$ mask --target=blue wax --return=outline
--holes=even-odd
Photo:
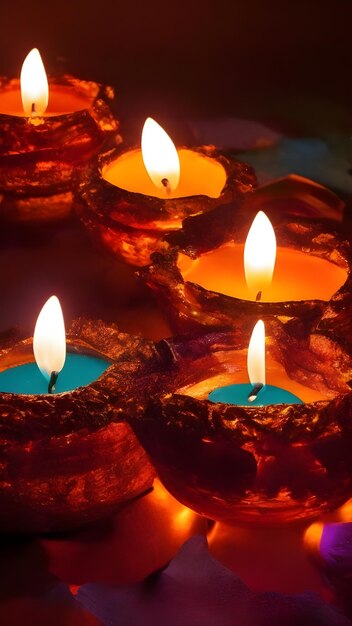
[[[103,372],[109,367],[110,363],[104,359],[89,355],[72,353],[67,353],[65,364],[62,370],[59,374],[55,387],[55,393],[60,393],[73,390],[79,387],[85,386],[91,383],[100,377]],[[43,376],[35,362],[31,362],[18,366],[10,368],[0,373],[0,392],[16,393],[23,394],[48,394],[48,382]]]
[[[295,395],[279,387],[269,385],[265,385],[259,392],[256,399],[252,402],[248,401],[248,396],[252,391],[254,386],[249,383],[244,384],[234,384],[221,387],[211,392],[208,397],[209,401],[242,406],[266,406],[276,404],[303,404],[303,402]]]

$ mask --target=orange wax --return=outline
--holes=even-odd
[[[143,162],[141,149],[135,149],[123,154],[104,168],[102,174],[103,178],[108,182],[120,188],[134,193],[138,193],[163,199],[168,199],[202,195],[214,198],[219,197],[225,185],[227,177],[225,169],[217,160],[188,149],[182,149],[178,150],[180,162],[180,181],[175,190],[168,192],[155,186],[149,176]]]
[[[62,85],[49,85],[49,102],[48,107],[43,117],[49,117],[57,115],[62,115],[90,108],[94,99],[77,92],[73,87]],[[10,88],[0,91],[0,114],[11,115],[19,117],[26,117],[23,108],[22,104],[20,88]]]
[[[210,392],[224,385],[249,383],[247,368],[247,357],[248,349],[229,352],[225,370],[214,375],[200,382],[193,384],[192,383],[180,389],[178,389],[176,393],[190,396],[199,399],[207,399]],[[266,356],[266,383],[272,385],[282,388],[294,394],[305,403],[325,400],[330,399],[336,395],[333,391],[329,390],[325,392],[307,387],[292,379],[288,375],[283,365],[273,360],[269,353]]]
[[[328,301],[346,281],[348,275],[346,270],[324,259],[289,248],[278,248],[275,268],[271,285],[263,291],[261,302],[301,301],[318,299]],[[178,258],[178,266],[185,280],[195,283],[208,290],[245,300],[254,300],[246,284],[243,258],[244,244],[230,243],[222,246],[193,260],[181,253]]]

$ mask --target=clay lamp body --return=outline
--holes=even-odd
[[[96,321],[76,320],[67,335],[67,355],[65,365],[65,348],[62,339],[63,322],[55,304],[55,299],[51,298],[39,316],[34,337],[3,348],[0,354],[0,459],[0,528],[2,532],[56,532],[78,527],[109,515],[118,509],[122,503],[144,492],[153,485],[154,471],[128,424],[124,420],[124,412],[119,403],[119,387],[124,376],[137,376],[141,357],[150,355],[150,346],[147,342],[118,332],[117,328]],[[53,321],[57,332],[50,335]],[[38,365],[34,361],[33,348]]]
[[[166,239],[169,234],[181,232],[185,218],[192,220],[205,213],[213,215],[215,221],[217,209],[224,204],[231,203],[231,215],[238,210],[246,193],[255,187],[255,176],[252,169],[246,165],[229,159],[210,146],[189,149],[181,147],[177,150],[163,129],[152,119],[148,117],[143,130],[141,148],[119,149],[101,155],[98,165],[85,174],[80,185],[80,201],[78,208],[81,219],[93,236],[111,252],[132,265],[139,266],[147,265],[150,261],[150,254],[167,246]]]
[[[265,404],[265,394],[257,393],[257,402],[250,401],[247,361],[248,337],[239,342],[237,333],[225,331],[174,340],[163,340],[158,347],[164,358],[164,364],[160,371],[159,395],[152,397],[146,412],[132,415],[130,419],[136,434],[149,454],[164,485],[177,499],[196,511],[213,519],[233,523],[278,524],[318,516],[324,511],[336,508],[349,499],[352,493],[352,463],[351,459],[352,431],[352,394],[349,384],[352,372],[352,358],[336,343],[321,334],[301,339],[288,335],[283,325],[278,321],[267,338],[266,383],[296,396],[296,400],[279,397],[279,404]],[[210,401],[209,394],[235,384],[237,394],[247,385],[244,399],[238,394],[229,401]],[[148,389],[148,377],[140,384]]]
[[[231,326],[248,331],[259,317],[270,323],[270,319],[277,317],[296,327],[296,332],[306,333],[317,325],[334,301],[338,307],[342,295],[346,298],[349,294],[351,255],[349,243],[330,232],[326,232],[320,224],[283,222],[274,229],[264,213],[260,210],[249,229],[239,225],[229,232],[226,228],[223,232],[223,241],[211,249],[209,245],[205,250],[202,238],[195,231],[192,245],[182,249],[176,247],[166,252],[154,255],[150,266],[141,272],[145,280],[155,293],[174,332],[179,333]],[[346,309],[340,306],[339,315],[346,316]],[[201,233],[206,232],[205,219]],[[329,326],[334,332],[334,323]]]
[[[82,81],[68,76],[47,80],[45,70],[38,50],[34,49],[28,55],[22,67],[21,80],[2,78],[0,84],[0,190],[1,197],[0,215],[8,221],[50,221],[66,217],[72,207],[74,177],[100,149],[108,137],[121,142],[117,132],[119,125],[110,110],[107,102],[113,98],[113,90],[93,82]]]

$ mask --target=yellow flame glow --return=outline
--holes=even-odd
[[[274,230],[270,221],[263,211],[259,211],[254,220],[248,233],[245,245],[244,254],[244,266],[247,285],[253,297],[256,298],[258,294],[264,292],[265,296],[265,291],[271,283],[275,265],[276,257],[276,239]]]
[[[252,385],[260,384],[265,385],[266,378],[265,361],[265,326],[263,321],[259,319],[254,328],[249,343],[247,357],[247,367],[249,379]]]
[[[33,48],[29,53],[23,62],[20,79],[21,87],[21,94],[24,113],[30,117],[39,116],[43,116],[48,105],[48,101],[49,93],[47,76],[45,70],[40,54],[37,48]]]
[[[33,342],[33,350],[36,362],[43,375],[49,382],[52,372],[60,372],[64,366],[66,355],[66,343],[65,328],[62,310],[57,296],[51,296],[43,307],[38,317],[34,331]]]
[[[146,169],[152,181],[157,188],[164,189],[166,193],[175,190],[178,185],[180,177],[180,163],[178,154],[175,146],[170,138],[161,126],[151,118],[147,118],[142,131],[141,145],[143,161]]]

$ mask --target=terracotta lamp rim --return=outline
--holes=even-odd
[[[226,182],[218,197],[211,197],[204,194],[197,194],[185,197],[165,199],[146,195],[142,193],[126,190],[111,183],[103,178],[103,170],[112,162],[120,157],[124,154],[140,150],[140,146],[123,143],[113,149],[99,155],[93,170],[91,172],[91,178],[92,184],[97,183],[107,190],[111,193],[111,203],[120,198],[120,196],[141,203],[160,217],[164,212],[170,218],[170,209],[178,205],[197,202],[197,206],[200,198],[204,204],[203,208],[195,207],[194,213],[188,213],[189,217],[199,214],[208,212],[218,204],[222,204],[223,200],[229,192],[238,194],[237,188],[238,182],[233,175],[234,173],[234,164],[239,162],[223,153],[213,145],[184,146],[184,145],[177,146],[177,150],[186,150],[191,152],[195,152],[205,157],[212,159],[217,160],[224,169],[226,176]],[[110,219],[112,224],[121,221],[121,214],[116,221],[110,214]],[[105,216],[111,212],[109,208],[104,211],[105,207],[101,207],[102,213]],[[149,215],[149,220],[153,221],[153,216]],[[145,224],[141,224],[139,228],[145,228]],[[247,166],[248,170],[252,170],[251,166]],[[133,227],[138,228],[135,224]]]
[[[234,325],[245,328],[255,320],[261,318],[269,322],[274,317],[285,320],[287,324],[295,324],[299,333],[328,330],[329,335],[343,341],[349,338],[345,320],[343,332],[339,330],[341,313],[349,307],[349,294],[352,281],[352,251],[350,243],[336,232],[330,230],[324,222],[295,222],[292,218],[284,220],[275,227],[278,247],[294,250],[328,262],[345,272],[347,278],[328,300],[316,298],[312,299],[272,301],[252,301],[203,287],[188,277],[186,272],[183,276],[178,262],[181,254],[193,260],[233,243],[244,244],[250,223],[244,224],[244,214],[240,211],[236,219],[232,218],[230,227],[217,231],[211,229],[207,223],[207,216],[200,216],[199,221],[199,233],[195,227],[193,236],[190,237],[191,224],[184,224],[183,235],[173,234],[167,238],[170,244],[168,249],[161,250],[152,254],[150,265],[140,270],[142,277],[155,294],[175,334],[185,334],[191,332],[209,332]],[[218,208],[218,217],[221,221],[221,212],[230,213],[230,205]],[[207,238],[199,236],[205,233]]]
[[[206,158],[217,160],[223,168],[227,176],[225,184],[221,191],[220,195],[216,197],[212,197],[205,194],[193,194],[188,196],[184,196],[172,198],[158,198],[155,196],[148,196],[140,192],[129,191],[117,186],[103,178],[104,170],[109,164],[123,155],[136,152],[140,152],[141,148],[137,144],[133,145],[127,145],[125,143],[106,155],[102,155],[99,159],[99,174],[103,183],[111,187],[130,195],[140,197],[144,203],[147,198],[153,198],[159,201],[160,207],[164,205],[171,206],[180,201],[197,198],[202,198],[206,200],[219,200],[225,193],[226,189],[229,184],[228,179],[228,174],[230,173],[229,160],[227,156],[214,146],[210,145],[187,146],[183,145],[177,146],[177,151],[185,151],[194,152]],[[200,213],[206,211],[199,211]]]
[[[236,335],[229,329],[190,339],[181,337],[177,340],[162,340],[159,344],[167,345],[173,354],[176,361],[163,370],[162,387],[167,390],[154,396],[151,401],[152,405],[164,406],[171,405],[175,399],[175,404],[184,404],[193,408],[191,413],[180,413],[177,423],[168,422],[164,428],[189,428],[193,425],[213,435],[240,431],[243,426],[249,426],[255,430],[290,435],[290,439],[311,438],[324,427],[337,421],[332,406],[336,405],[338,414],[342,404],[352,410],[352,391],[347,384],[352,378],[352,357],[337,342],[323,335],[313,334],[311,343],[305,339],[297,339],[286,332],[281,323],[277,322],[271,329],[273,333],[269,350],[277,362],[281,364],[290,378],[300,384],[318,390],[327,395],[326,399],[305,402],[301,404],[280,404],[257,407],[212,402],[205,398],[199,398],[180,390],[188,385],[192,386],[209,378],[209,373],[225,372],[227,360],[222,366],[221,354],[228,355],[243,348],[243,344],[238,345]],[[339,372],[335,380],[320,379],[320,370],[324,371],[327,358]],[[308,358],[312,369],[306,368],[295,359],[290,370],[290,354],[295,345],[295,353]],[[183,356],[197,344],[203,352],[191,361]],[[207,346],[216,345],[217,339],[226,344],[213,350]],[[289,431],[292,420],[296,420],[291,433]],[[200,374],[189,375],[190,369]],[[182,367],[187,373],[182,379]],[[204,406],[207,410],[205,421]],[[321,362],[321,354],[326,355]],[[301,422],[297,424],[297,416]],[[318,415],[319,419],[312,418]]]

